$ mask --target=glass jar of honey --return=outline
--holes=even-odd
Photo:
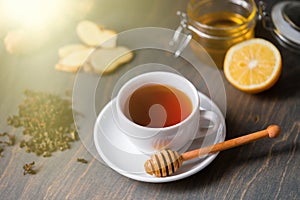
[[[227,50],[233,45],[240,42],[254,37],[254,30],[256,22],[256,17],[257,9],[254,0],[191,0],[188,4],[187,9],[187,13],[182,15],[186,19],[182,19],[181,24],[184,24],[184,28],[190,31],[193,39],[197,41],[210,55],[219,68],[223,68],[223,61]]]

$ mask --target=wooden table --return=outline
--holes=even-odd
[[[221,70],[221,75],[224,79],[227,102],[226,112],[227,140],[264,128],[273,123],[282,126],[282,135],[275,140],[264,139],[241,147],[221,152],[209,166],[194,175],[179,181],[162,184],[152,184],[135,181],[118,174],[100,162],[89,153],[80,141],[74,143],[70,150],[56,153],[50,158],[37,157],[33,154],[29,154],[19,147],[19,143],[22,137],[21,130],[10,127],[6,124],[6,118],[11,115],[16,114],[25,89],[50,92],[61,94],[68,89],[72,89],[75,75],[54,70],[54,66],[58,59],[57,49],[66,44],[79,41],[74,31],[77,21],[82,18],[89,19],[120,32],[134,28],[150,26],[176,29],[179,21],[175,11],[185,9],[187,1],[158,0],[152,1],[142,1],[132,0],[128,1],[114,0],[112,1],[96,1],[91,11],[84,16],[68,19],[68,23],[50,36],[48,41],[37,50],[25,55],[11,55],[6,52],[3,45],[0,46],[0,57],[1,61],[0,72],[0,133],[5,131],[15,134],[17,144],[11,147],[6,147],[0,160],[0,199],[300,199],[300,155],[299,148],[300,140],[299,136],[300,128],[300,84],[299,80],[300,70],[300,54],[293,53],[279,45],[272,35],[258,24],[256,28],[256,36],[268,39],[278,47],[282,55],[283,63],[282,73],[278,82],[269,90],[256,95],[251,95],[238,91],[227,82]],[[130,64],[103,79],[109,88],[125,70],[130,68]],[[36,161],[37,174],[23,176],[23,164]],[[111,98],[103,95],[98,102],[102,106]],[[88,160],[88,164],[83,164],[75,161],[79,156]],[[277,1],[268,0],[268,7],[274,5]],[[137,52],[135,60],[145,59]]]

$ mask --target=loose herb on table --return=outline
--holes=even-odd
[[[77,158],[77,162],[80,162],[86,164],[89,162],[83,158]]]
[[[23,131],[24,139],[20,141],[20,147],[25,149],[27,153],[33,152],[38,156],[42,155],[44,157],[50,157],[52,153],[59,150],[63,151],[70,148],[70,143],[78,140],[78,135],[75,129],[71,105],[71,101],[56,95],[43,92],[36,92],[28,90],[24,92],[25,98],[23,102],[19,106],[19,110],[18,115],[11,116],[7,120],[8,125],[10,125],[16,128],[22,127]]]
[[[2,152],[4,151],[3,147],[0,147],[0,157],[2,157]]]
[[[7,132],[2,132],[4,133],[0,133],[0,138],[1,136],[0,143],[0,157],[2,157],[2,154],[4,150],[5,146],[13,146],[15,143],[15,136],[13,135],[8,134]],[[7,139],[4,138],[6,137]]]
[[[23,168],[24,170],[23,175],[30,174],[36,174],[36,172],[33,168],[35,164],[34,160],[33,162],[29,163],[24,165]]]

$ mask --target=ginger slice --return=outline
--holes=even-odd
[[[55,67],[56,70],[67,72],[75,73],[79,70],[80,66],[67,66],[60,64],[56,64]]]
[[[43,44],[44,40],[44,38],[40,36],[35,36],[35,32],[29,31],[31,30],[21,29],[16,29],[18,30],[13,30],[8,32],[5,36],[3,41],[4,45],[5,48],[8,53],[15,55],[21,54],[25,54],[32,51],[37,49],[38,48]]]
[[[113,48],[117,46],[117,33],[115,31],[111,30],[103,29],[101,32],[101,36],[102,40],[98,42],[101,42],[99,43],[101,47],[106,48]]]
[[[92,66],[97,73],[102,74],[109,73],[113,71],[119,66],[128,62],[132,60],[133,56],[133,54],[130,50],[125,47],[119,46],[120,47],[112,48],[104,48],[98,49],[92,54],[90,58],[90,62]]]
[[[89,46],[102,46],[103,43],[103,47],[109,47],[111,48],[116,46],[117,35],[115,31],[100,28],[96,23],[89,21],[85,20],[78,23],[76,30],[78,36],[84,44],[88,45]]]
[[[78,70],[84,63],[87,59],[88,57],[94,49],[95,48],[85,48],[87,49],[80,50],[73,52],[59,60],[58,64],[54,67],[58,70],[70,72],[77,72]]]
[[[63,58],[74,52],[84,50],[89,48],[82,44],[68,44],[70,45],[66,45],[60,48],[59,47],[58,54],[60,58]]]

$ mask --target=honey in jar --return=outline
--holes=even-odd
[[[219,68],[223,68],[223,61],[227,50],[233,45],[240,42],[254,37],[254,32],[256,16],[256,6],[254,0],[191,0],[188,5],[187,10],[189,28],[192,32],[193,39],[195,39],[209,54]]]

